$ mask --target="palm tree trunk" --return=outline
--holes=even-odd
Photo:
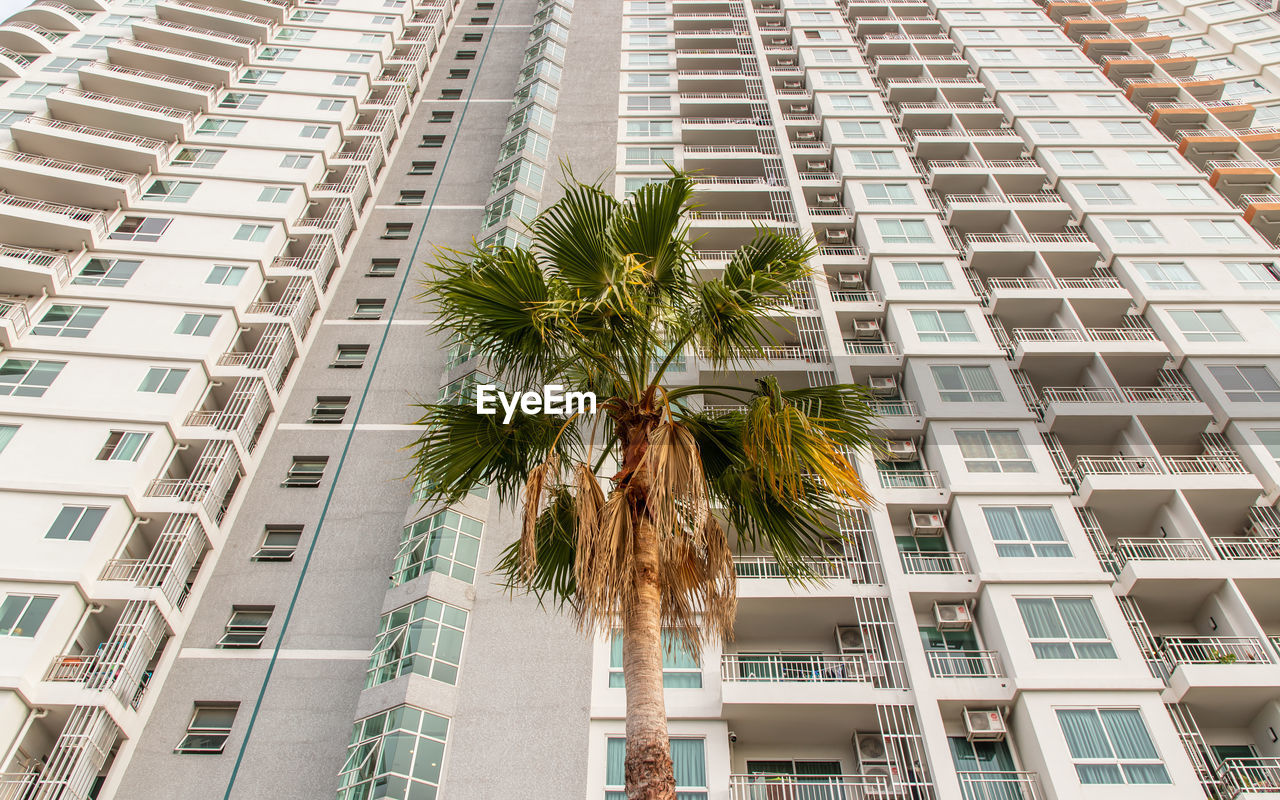
[[[634,542],[635,572],[635,594],[623,620],[623,666],[626,696],[626,743],[625,772],[627,800],[675,800],[675,784],[669,744],[663,691],[659,544],[656,531],[642,513],[637,523]]]

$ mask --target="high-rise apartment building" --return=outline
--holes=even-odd
[[[692,659],[673,643],[664,666],[680,800],[1005,800],[1259,798],[1280,792],[1280,253],[1280,17],[1245,0],[304,0],[38,0],[0,25],[0,766],[0,800],[622,798],[623,694],[619,647],[497,586],[491,570],[513,536],[513,512],[482,491],[453,507],[430,506],[405,478],[418,401],[465,397],[494,368],[467,344],[443,339],[414,295],[435,248],[525,241],[522,224],[557,198],[562,163],[625,194],[679,166],[700,186],[692,232],[707,275],[762,225],[816,237],[815,279],[795,287],[768,358],[717,369],[690,350],[676,380],[743,385],[771,373],[787,388],[857,381],[874,391],[889,445],[858,467],[880,503],[832,521],[849,539],[819,565],[825,584],[789,584],[766,553],[740,552],[737,637]]]

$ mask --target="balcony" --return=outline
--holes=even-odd
[[[726,653],[721,656],[721,679],[725,682],[788,683],[863,683],[872,681],[865,655],[793,654],[778,654],[756,655]]]
[[[224,86],[231,84],[241,64],[239,60],[187,50],[135,39],[123,39],[109,45],[107,49],[112,63],[149,72],[169,74],[182,79]]]
[[[1160,653],[1168,673],[1167,701],[1217,704],[1225,712],[1229,709],[1241,720],[1250,719],[1265,703],[1265,699],[1280,681],[1280,665],[1276,664],[1270,650],[1261,638],[1249,636],[1200,636],[1177,635],[1160,638]]]
[[[136,200],[140,192],[141,177],[134,173],[110,169],[8,150],[0,150],[0,175],[11,189],[20,192],[39,192],[48,198],[85,203],[92,206],[109,208]]]
[[[235,374],[244,372],[252,376],[262,378],[275,392],[280,390],[296,353],[296,346],[288,325],[283,323],[272,323],[260,332],[251,349],[228,351],[218,358],[217,366]]]
[[[91,690],[108,692],[122,703],[136,708],[151,676],[151,670],[168,633],[167,624],[157,605],[148,601],[133,600],[125,603],[109,634],[96,647],[85,653],[60,655],[54,658],[44,676],[45,681],[59,683],[74,683]]]
[[[156,7],[157,15],[167,20],[189,24],[251,39],[262,44],[274,33],[278,26],[277,21],[266,17],[180,0],[162,0]]]
[[[1005,674],[999,652],[991,650],[927,650],[925,654],[931,676],[937,678],[1003,678]]]
[[[729,800],[823,800],[839,798],[892,798],[908,796],[905,789],[895,788],[888,776],[863,774],[851,775],[798,777],[789,775],[755,773],[730,775]]]
[[[911,575],[967,575],[972,573],[966,552],[958,551],[904,551],[899,554],[904,573]]]
[[[177,508],[179,512],[187,510],[185,506],[193,505],[203,509],[215,525],[221,522],[231,495],[239,481],[241,462],[231,442],[214,440],[206,444],[192,465],[183,467],[177,460],[170,468],[186,475],[182,477],[166,477],[153,480],[144,493],[146,497],[167,499],[182,504]]]
[[[158,589],[173,607],[181,608],[187,596],[189,578],[208,546],[207,533],[195,514],[169,514],[144,558],[114,558],[107,561],[98,580],[110,582],[128,582],[141,589]],[[144,524],[137,530],[142,531],[147,528]]]
[[[1213,558],[1210,548],[1203,540],[1195,538],[1169,538],[1138,537],[1134,538],[1119,538],[1112,549],[1122,565],[1130,561],[1207,561]]]
[[[1184,665],[1220,664],[1224,665],[1267,664],[1273,663],[1270,653],[1260,638],[1253,637],[1188,636],[1167,636],[1162,639],[1164,656],[1171,669]]]
[[[108,234],[109,213],[97,209],[75,206],[0,193],[0,240],[17,246],[50,247],[61,250],[77,251],[83,248],[100,246]]]
[[[17,294],[36,296],[53,294],[70,279],[71,267],[68,254],[50,251],[0,245],[0,285]]]
[[[17,340],[31,328],[30,310],[27,305],[28,298],[0,295],[0,345],[11,349],[17,347]]]
[[[962,796],[967,800],[1045,800],[1046,796],[1042,787],[1038,773],[1026,771],[988,771],[984,772],[958,771],[957,775],[962,791]]]
[[[266,384],[259,378],[244,377],[238,380],[225,400],[221,401],[220,407],[212,409],[199,409],[188,414],[183,424],[188,427],[220,432],[235,439],[247,455],[253,452],[264,420],[271,410],[272,406]]]
[[[318,303],[314,285],[306,278],[300,276],[291,280],[277,299],[263,299],[250,304],[245,311],[246,322],[253,322],[249,317],[261,316],[266,322],[286,321],[300,343],[306,337],[310,321],[316,310]]]
[[[1280,794],[1280,758],[1270,757],[1256,757],[1254,758],[1231,758],[1223,759],[1219,767],[1218,778],[1224,783],[1231,798],[1243,797]]]
[[[172,154],[175,144],[171,141],[122,133],[112,130],[64,121],[32,116],[14,124],[11,129],[14,140],[22,150],[65,161],[98,165],[106,168],[142,174],[160,171]]]
[[[185,138],[191,134],[196,114],[188,110],[78,89],[64,88],[46,98],[50,111],[63,121],[82,124],[88,124],[150,138],[171,140]]]
[[[215,84],[182,78],[169,74],[138,69],[117,64],[94,62],[81,69],[80,84],[83,89],[110,95],[162,103],[168,106],[199,112],[207,111],[216,104],[218,88]]]
[[[219,30],[196,26],[157,17],[153,18],[143,18],[134,24],[133,35],[140,40],[163,46],[243,63],[251,58],[259,42],[254,37],[237,35]]]

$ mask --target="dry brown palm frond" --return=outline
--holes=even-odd
[[[662,611],[663,627],[673,631],[696,658],[700,654],[702,642],[731,637],[736,609],[736,582],[731,553],[724,530],[714,518],[707,518],[701,538],[706,542],[705,546],[682,534],[662,540]]]
[[[687,536],[700,545],[709,511],[707,484],[697,443],[689,430],[678,423],[668,421],[654,427],[650,434],[642,468],[650,476],[650,487],[646,503],[659,538],[666,539],[679,534]]]
[[[553,452],[545,461],[532,469],[526,482],[524,494],[524,507],[519,552],[521,570],[526,579],[531,578],[537,566],[536,543],[535,533],[538,519],[543,509],[543,500],[550,494],[556,475],[557,457]]]
[[[579,626],[585,630],[603,633],[612,629],[623,610],[632,587],[634,566],[632,511],[624,492],[615,491],[603,502],[599,512],[599,524],[591,538],[579,537],[574,566],[578,597],[577,609]]]

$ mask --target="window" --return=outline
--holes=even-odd
[[[84,285],[110,287],[119,287],[124,286],[140,266],[142,262],[133,260],[102,258],[91,258],[86,263],[82,270],[71,282],[76,285]]]
[[[414,175],[432,175],[436,166],[436,161],[413,161],[407,174]]]
[[[192,716],[187,728],[186,734],[175,748],[175,752],[187,754],[216,754],[222,752],[229,738],[238,709],[238,703],[204,703],[196,702],[194,706]]]
[[[841,49],[812,49],[810,54],[816,64],[845,64],[852,63],[853,59],[849,50]]]
[[[46,534],[45,538],[50,539],[74,541],[90,541],[108,510],[104,507],[98,507],[75,505],[68,505],[62,507]]]
[[[239,79],[241,83],[266,86],[274,86],[278,84],[285,74],[283,70],[266,70],[253,68],[246,70]]]
[[[994,542],[997,554],[1002,557],[1071,557],[1072,553],[1060,529],[1052,509],[1048,507],[984,507],[983,512]]]
[[[463,33],[463,42],[479,42],[483,40],[483,33]]]
[[[380,796],[403,798],[436,798],[439,783],[449,719],[408,705],[402,705],[356,722],[339,779],[338,800],[361,800]]]
[[[627,47],[644,48],[663,48],[667,47],[668,43],[667,37],[663,34],[631,34],[627,36],[628,42]]]
[[[1031,72],[1022,70],[991,70],[995,83],[999,85],[1006,85],[1033,86],[1038,84],[1038,80]]]
[[[448,79],[456,80],[469,78],[469,69],[450,69],[447,74]]]
[[[218,315],[193,313],[185,313],[174,332],[178,334],[205,337],[209,336],[217,324],[220,318]]]
[[[921,342],[976,342],[977,338],[970,326],[965,311],[911,310],[911,316]]]
[[[1280,280],[1275,264],[1268,262],[1223,262],[1242,288],[1252,290],[1273,290],[1280,289]]]
[[[956,430],[956,438],[967,469],[972,473],[1030,473],[1036,470],[1017,430]]]
[[[1157,184],[1157,188],[1166,201],[1176,204],[1192,204],[1209,200],[1210,196],[1200,183],[1180,183],[1178,184]]]
[[[365,685],[366,689],[392,680],[404,674],[417,674],[451,685],[456,683],[467,617],[466,611],[430,597],[381,616],[379,633],[373,648]]]
[[[838,112],[847,112],[870,111],[874,110],[874,105],[869,97],[864,95],[830,95],[828,99],[833,109]]]
[[[268,225],[246,224],[240,224],[232,238],[237,241],[246,241],[258,243],[266,241],[272,231],[272,226]]]
[[[1102,122],[1103,130],[1111,137],[1117,139],[1138,139],[1151,137],[1151,129],[1142,122],[1117,120],[1107,120]]]
[[[7,594],[0,606],[0,636],[28,638],[34,637],[55,601],[56,597],[21,594]]]
[[[284,187],[264,187],[259,194],[258,201],[267,203],[278,204],[286,203],[293,193],[293,189]]]
[[[404,222],[396,222],[394,223],[386,223],[384,233],[380,238],[387,240],[407,240],[412,230],[413,224]]]
[[[1059,79],[1065,84],[1071,86],[1095,86],[1106,82],[1099,73],[1092,71],[1078,71],[1060,71],[1056,73]]]
[[[486,207],[482,223],[484,227],[489,227],[497,224],[507,218],[514,217],[526,222],[532,219],[536,215],[537,207],[536,201],[518,191],[513,191],[493,202]]]
[[[916,244],[931,243],[933,239],[924,220],[894,219],[878,219],[877,224],[881,237],[886,244]]]
[[[398,270],[399,264],[399,259],[383,258],[376,258],[371,260],[370,266],[366,276],[371,277],[394,277]]]
[[[663,663],[662,667],[664,688],[701,688],[703,684],[701,666],[685,644],[683,638],[673,631],[663,630],[662,635]],[[621,630],[611,633],[610,668],[608,678],[608,686],[612,688],[623,688],[625,684],[623,670],[623,638]]]
[[[981,50],[976,53],[983,61],[994,62],[1015,62],[1019,60],[1017,56],[1012,49],[987,49]]]
[[[667,53],[657,52],[632,52],[627,54],[627,67],[666,67],[670,61]]]
[[[304,169],[309,166],[313,158],[311,155],[295,154],[287,154],[282,160],[281,167],[291,169]]]
[[[1112,183],[1104,184],[1097,184],[1081,183],[1078,187],[1082,199],[1091,204],[1102,205],[1132,205],[1132,199],[1121,185]]]
[[[945,402],[987,402],[996,403],[1003,402],[1004,398],[989,366],[983,365],[932,365],[931,371],[941,399]]]
[[[95,459],[101,461],[125,461],[136,462],[140,455],[141,451],[152,434],[143,432],[119,431],[114,430],[109,432],[108,437]]]
[[[227,151],[223,150],[204,148],[182,148],[173,159],[172,164],[176,166],[183,166],[192,168],[209,169],[215,167]]]
[[[270,606],[263,607],[235,606],[225,628],[224,633],[216,645],[220,649],[256,649],[261,648],[274,608]]]
[[[853,139],[877,139],[886,138],[880,122],[874,121],[854,121],[840,120],[839,125],[843,137]]]
[[[1149,219],[1105,219],[1104,224],[1113,238],[1120,244],[1156,244],[1164,242],[1163,237]]]
[[[627,95],[627,111],[670,111],[672,107],[671,97],[663,95],[652,96],[648,95]]]
[[[343,421],[350,402],[350,396],[318,396],[311,410],[311,414],[307,421],[314,424],[337,424]]]
[[[0,109],[0,130],[6,130],[10,129],[12,125],[30,116],[31,112],[24,112]]]
[[[1206,14],[1212,17],[1216,17],[1228,15],[1242,10],[1240,4],[1231,0],[1225,2],[1216,3],[1205,8]]]
[[[425,198],[425,190],[401,190],[397,199],[395,205],[406,206],[419,206],[423,205]]]
[[[144,242],[157,242],[172,222],[170,218],[126,216],[115,230],[108,237],[113,240]]]
[[[952,282],[943,264],[939,262],[893,262],[892,266],[899,288],[905,290],[948,290],[953,288]]]
[[[1103,163],[1093,151],[1083,150],[1070,150],[1068,151],[1055,151],[1054,155],[1061,168],[1065,170],[1090,169],[1102,169]]]
[[[911,204],[915,201],[906,183],[900,184],[864,184],[864,192],[870,204],[877,205]]]
[[[355,75],[335,75],[332,81],[333,86],[345,88],[353,87],[358,85],[360,81],[359,77]]]
[[[282,28],[277,33],[277,39],[284,41],[309,42],[313,39],[317,31],[311,29],[289,28]]]
[[[359,298],[355,301],[355,309],[351,317],[353,319],[379,319],[383,313],[386,303],[385,299]]]
[[[1171,780],[1148,733],[1140,711],[1134,708],[1100,708],[1096,709],[1057,709],[1056,714],[1081,784],[1169,784]]]
[[[674,148],[668,147],[625,147],[625,164],[630,165],[649,165],[658,166],[664,164],[673,164],[675,159],[674,154]]]
[[[1252,241],[1247,232],[1233,219],[1217,220],[1193,219],[1189,221],[1192,228],[1199,236],[1207,242],[1222,244],[1237,243],[1246,244]]]
[[[651,120],[627,120],[625,135],[629,137],[669,137],[673,135],[673,125],[671,121]]]
[[[1080,134],[1071,122],[1063,120],[1035,120],[1029,123],[1031,130],[1041,138],[1050,139],[1076,138]]]
[[[0,453],[2,453],[9,443],[14,437],[19,429],[19,426],[15,425],[0,424]]]
[[[433,111],[429,120],[430,123],[449,123],[453,120],[454,112],[452,111]]]
[[[334,359],[330,366],[337,368],[359,368],[363,367],[370,345],[339,344]]]
[[[1253,19],[1225,25],[1224,28],[1235,36],[1240,37],[1259,33],[1263,34],[1270,33],[1273,29],[1267,22],[1262,19]]]
[[[1150,288],[1160,290],[1197,290],[1203,288],[1183,262],[1135,262],[1134,266]]]
[[[1010,98],[1020,110],[1057,110],[1057,105],[1049,95],[1037,94],[1030,95],[1015,95]]]
[[[820,81],[825,85],[836,86],[857,86],[862,85],[862,79],[856,72],[848,71],[823,70],[819,72]]]
[[[1280,403],[1280,384],[1265,366],[1218,365],[1209,367],[1210,372],[1222,387],[1228,399],[1234,402],[1255,402]]]
[[[9,96],[15,98],[28,99],[48,96],[50,94],[64,87],[62,84],[47,83],[39,82],[23,82],[11,92]]]
[[[457,100],[461,99],[462,93],[462,89],[450,89],[442,89],[439,99],[444,100]]]
[[[47,389],[61,372],[66,362],[9,358],[0,365],[0,396],[29,397],[37,398],[42,397]]]
[[[64,74],[76,73],[84,67],[93,62],[91,59],[76,59],[65,57],[59,57],[50,60],[42,69],[48,72]]]
[[[144,193],[141,199],[159,202],[176,203],[185,203],[199,186],[199,182],[163,180],[154,180]]]
[[[33,335],[54,336],[69,338],[86,338],[106,310],[102,307],[95,307],[57,304],[50,307],[32,330]]]
[[[1087,597],[1038,597],[1034,598],[1018,598],[1016,602],[1037,659],[1115,659],[1116,653],[1096,612],[1092,599]]]
[[[259,110],[266,98],[266,94],[252,94],[240,92],[228,92],[218,104],[217,108],[244,110]]]
[[[306,139],[321,139],[326,138],[330,130],[330,126],[318,125],[304,125],[300,131],[300,137]]]
[[[149,368],[137,391],[160,394],[175,394],[183,382],[188,373],[188,369],[180,369],[160,367]]]
[[[254,561],[291,561],[297,549],[303,529],[302,525],[289,525],[267,524],[264,529],[264,534],[258,550],[250,558]]]
[[[294,61],[300,53],[301,49],[293,48],[265,47],[259,53],[258,58],[263,61],[288,63]]]
[[[455,60],[474,60],[478,51],[472,50],[458,50],[455,55]]]
[[[701,739],[672,738],[669,740],[675,776],[676,796],[678,800],[706,800],[708,793],[706,774],[705,742]],[[605,800],[625,800],[625,761],[626,739],[621,737],[611,737],[607,739],[606,759]]]
[[[438,149],[443,147],[445,140],[445,135],[424,135],[419,146],[424,148],[433,149]]]
[[[898,169],[898,161],[894,151],[852,150],[849,154],[855,169],[873,171]]]
[[[328,456],[294,456],[282,486],[289,488],[313,488],[319,486],[328,460]]]
[[[1139,167],[1162,168],[1179,166],[1179,161],[1170,150],[1131,150],[1126,152],[1135,165]]]
[[[1244,341],[1244,337],[1235,329],[1222,311],[1172,310],[1168,313],[1183,335],[1189,342],[1237,342]]]
[[[396,557],[391,580],[394,587],[430,572],[444,574],[470,584],[475,578],[478,552],[483,529],[483,522],[450,510],[444,510],[415,522],[404,528],[401,545]]]

